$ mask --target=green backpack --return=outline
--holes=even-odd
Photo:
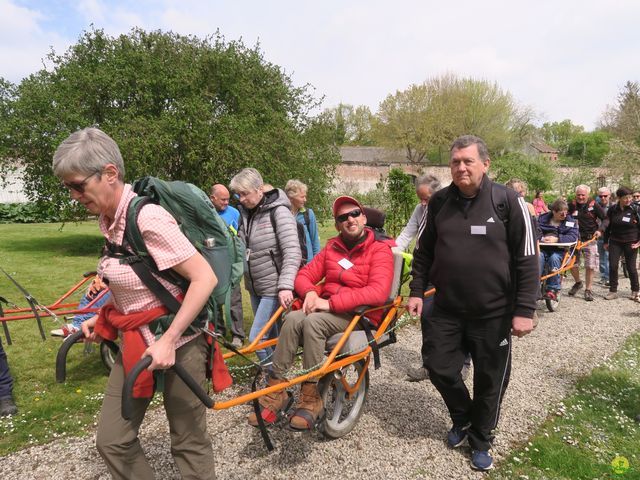
[[[209,263],[217,278],[218,282],[202,312],[196,318],[184,334],[190,334],[200,330],[208,321],[217,326],[218,306],[224,304],[225,316],[229,320],[231,290],[238,285],[243,275],[245,248],[241,240],[234,234],[220,217],[206,194],[194,185],[180,181],[167,182],[150,176],[137,180],[133,185],[133,191],[139,195],[130,202],[128,207],[124,237],[125,241],[122,247],[107,243],[108,255],[120,258],[120,263],[128,263],[141,280],[162,302],[172,313],[176,314],[181,305],[155,277],[160,277],[178,286],[185,292],[188,287],[188,281],[172,270],[159,271],[153,259],[147,250],[137,222],[139,213],[143,206],[149,203],[159,204],[174,217],[182,232]],[[155,334],[160,334],[167,329],[174,315],[170,315],[152,328]]]

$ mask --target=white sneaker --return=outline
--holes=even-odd
[[[51,332],[50,332],[52,336],[62,337],[66,337],[78,331],[78,329],[71,324],[65,324],[62,328],[58,329],[51,330]]]

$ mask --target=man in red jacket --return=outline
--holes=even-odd
[[[299,345],[303,345],[303,368],[307,370],[319,366],[323,361],[326,342],[332,335],[345,331],[352,319],[354,310],[360,305],[381,306],[386,302],[390,292],[393,275],[393,255],[391,249],[393,242],[386,237],[380,238],[372,229],[365,227],[366,219],[362,205],[356,199],[346,196],[336,198],[333,207],[335,226],[340,235],[329,240],[324,248],[297,275],[294,288],[298,296],[304,300],[302,309],[286,315],[267,381],[269,386],[285,382],[285,374],[292,365]],[[317,378],[302,384],[300,396],[289,424],[293,429],[304,430],[312,428],[323,409],[323,403],[317,388]],[[289,397],[285,390],[260,397],[261,416],[267,424],[275,422],[279,413],[286,409]],[[382,311],[374,311],[367,317],[375,327],[381,322]],[[259,423],[253,412],[248,418],[249,423],[255,426]],[[317,284],[324,279],[322,286]]]

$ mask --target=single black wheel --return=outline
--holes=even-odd
[[[108,371],[110,371],[115,362],[117,351],[114,351],[113,347],[110,347],[107,342],[102,342],[100,345],[100,353],[102,361]]]
[[[364,361],[358,361],[341,369],[324,376],[320,381],[318,386],[325,410],[325,416],[317,427],[326,437],[334,439],[340,438],[349,433],[356,425],[363,411],[369,386],[369,374],[368,369],[363,374],[364,366]],[[350,398],[344,386],[343,381],[352,387],[355,386],[360,376],[364,376],[357,389]]]

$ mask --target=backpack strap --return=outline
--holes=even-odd
[[[499,218],[503,223],[507,227],[509,220],[510,206],[507,195],[507,187],[503,185],[492,182],[491,187],[491,194],[493,206]]]
[[[129,265],[142,282],[172,313],[176,314],[180,308],[181,304],[167,289],[157,278],[154,274],[161,275],[153,258],[149,255],[141,233],[138,226],[138,219],[140,211],[143,207],[151,202],[150,197],[135,197],[130,203],[127,210],[127,216],[124,237],[126,244],[119,247],[120,251],[129,252],[127,256],[121,256],[120,263],[125,263]],[[165,278],[173,283],[176,283],[172,279]],[[127,246],[131,248],[127,250]]]

